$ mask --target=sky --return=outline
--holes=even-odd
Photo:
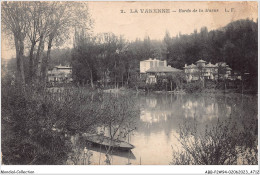
[[[256,21],[258,16],[257,2],[237,2],[233,1],[227,2],[181,2],[173,2],[165,1],[157,2],[153,1],[149,2],[145,1],[141,2],[133,2],[129,1],[125,2],[104,2],[100,1],[94,2],[88,2],[91,16],[94,21],[93,32],[94,34],[106,32],[111,32],[117,35],[123,35],[127,40],[132,41],[138,38],[142,39],[146,36],[148,36],[152,39],[163,39],[166,31],[168,31],[171,36],[175,36],[179,33],[184,34],[190,34],[196,29],[199,31],[201,27],[206,26],[209,31],[215,29],[220,28],[235,20],[248,18]],[[1,44],[1,50],[2,57],[7,59],[15,56],[15,52],[13,48],[8,45],[7,38],[2,37]],[[166,9],[170,11],[170,13],[141,13],[141,9]],[[72,47],[71,42],[65,46]],[[210,9],[214,11],[206,12],[206,9]],[[130,13],[131,10],[139,13]],[[121,13],[123,9],[125,13]]]
[[[191,34],[195,29],[199,29],[204,26],[208,27],[209,30],[222,27],[229,23],[238,19],[245,19],[247,18],[256,20],[258,15],[257,2],[165,2],[89,2],[90,12],[95,22],[94,32],[112,32],[116,34],[123,34],[128,40],[134,40],[136,37],[143,38],[148,35],[153,39],[163,39],[166,29],[174,36],[180,32],[183,34]],[[141,13],[140,9],[169,9],[177,12],[165,13]],[[196,8],[197,12],[179,12],[179,9],[186,10],[190,9],[192,11]],[[206,9],[214,9],[219,11],[217,12],[205,12]],[[137,9],[139,13],[130,13],[130,9]],[[198,9],[202,9],[204,12],[198,12]],[[123,10],[127,13],[120,13],[120,10]],[[225,8],[230,11],[230,12],[225,12]],[[231,10],[233,7],[233,13]]]

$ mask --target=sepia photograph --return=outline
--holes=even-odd
[[[33,1],[1,1],[1,165],[156,165],[258,165],[258,1],[176,1]],[[201,173],[213,174],[209,171]],[[6,170],[1,173],[11,173]]]

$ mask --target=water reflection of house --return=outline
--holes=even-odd
[[[163,121],[167,120],[166,117],[166,115],[167,111],[165,110],[158,109],[158,99],[155,97],[151,97],[147,98],[144,98],[143,101],[144,105],[142,109],[141,110],[140,120],[145,123],[150,124],[159,122],[163,120]]]
[[[143,122],[150,124],[159,122],[164,121],[166,122],[167,120],[167,113],[170,113],[166,111],[152,111],[144,110],[142,111],[141,112],[140,120]]]
[[[157,103],[157,99],[156,98],[152,98],[148,99],[147,97],[146,102],[146,103],[149,107],[154,108],[156,107]]]
[[[64,66],[58,65],[60,66],[55,66],[54,68],[49,70],[48,73],[48,82],[59,82],[57,83],[62,82],[67,83],[72,81],[72,68],[68,66]]]
[[[201,79],[208,79],[212,80],[223,79],[231,79],[231,70],[232,70],[226,63],[222,62],[214,64],[211,64],[210,61],[207,65],[205,60],[200,60],[196,62],[196,65],[193,64],[189,65],[185,64],[184,71],[186,75],[187,82],[194,81]]]
[[[146,83],[156,83],[157,81],[157,77],[159,76],[163,76],[171,74],[178,72],[181,72],[182,70],[177,69],[170,66],[168,65],[167,67],[167,63],[166,60],[162,61],[161,60],[153,59],[149,58],[148,60],[140,61],[140,72],[141,76],[146,76]]]
[[[218,116],[218,104],[213,101],[208,101],[203,98],[199,100],[201,101],[195,100],[196,101],[188,100],[183,104],[182,108],[183,108],[185,118],[195,118],[195,116],[198,120],[198,118],[202,121],[206,121],[209,119],[217,118]]]

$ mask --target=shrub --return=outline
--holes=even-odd
[[[203,89],[203,83],[200,81],[193,81],[195,82],[190,82],[186,84],[184,84],[184,88],[185,92],[190,93],[201,92]]]
[[[178,139],[182,147],[180,151],[173,150],[173,158],[170,164],[179,165],[226,165],[247,164],[251,164],[255,165],[259,163],[257,157],[258,156],[257,141],[257,125],[254,123],[257,122],[257,118],[250,118],[250,122],[242,122],[243,128],[238,128],[236,123],[230,118],[223,121],[218,120],[216,125],[210,126],[206,126],[205,130],[199,131],[198,123],[195,121],[192,123],[187,123],[186,121],[182,127],[181,125]]]
[[[17,85],[9,86],[4,84],[2,87],[2,138],[2,142],[3,164],[64,164],[67,158],[67,154],[71,148],[69,139],[64,135],[73,132],[88,131],[92,127],[91,125],[94,121],[95,110],[93,110],[93,114],[84,116],[82,115],[92,112],[90,109],[95,109],[94,104],[86,105],[86,108],[82,109],[80,104],[85,103],[91,99],[90,93],[83,93],[65,90],[58,92],[38,91],[30,87],[25,87],[23,91]]]
[[[216,87],[216,82],[211,80],[207,80],[206,82],[205,80],[205,88],[210,89],[215,89]]]
[[[71,142],[68,136],[78,133],[96,133],[97,126],[108,126],[115,129],[117,127],[116,131],[120,131],[127,130],[131,123],[128,117],[135,116],[135,104],[127,97],[119,98],[113,94],[105,94],[84,88],[55,88],[42,91],[32,87],[24,87],[22,91],[20,87],[14,85],[2,84],[2,127],[2,142],[3,164],[65,164],[68,156],[72,149]]]

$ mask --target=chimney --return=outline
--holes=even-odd
[[[187,67],[187,64],[185,64],[185,67]]]

